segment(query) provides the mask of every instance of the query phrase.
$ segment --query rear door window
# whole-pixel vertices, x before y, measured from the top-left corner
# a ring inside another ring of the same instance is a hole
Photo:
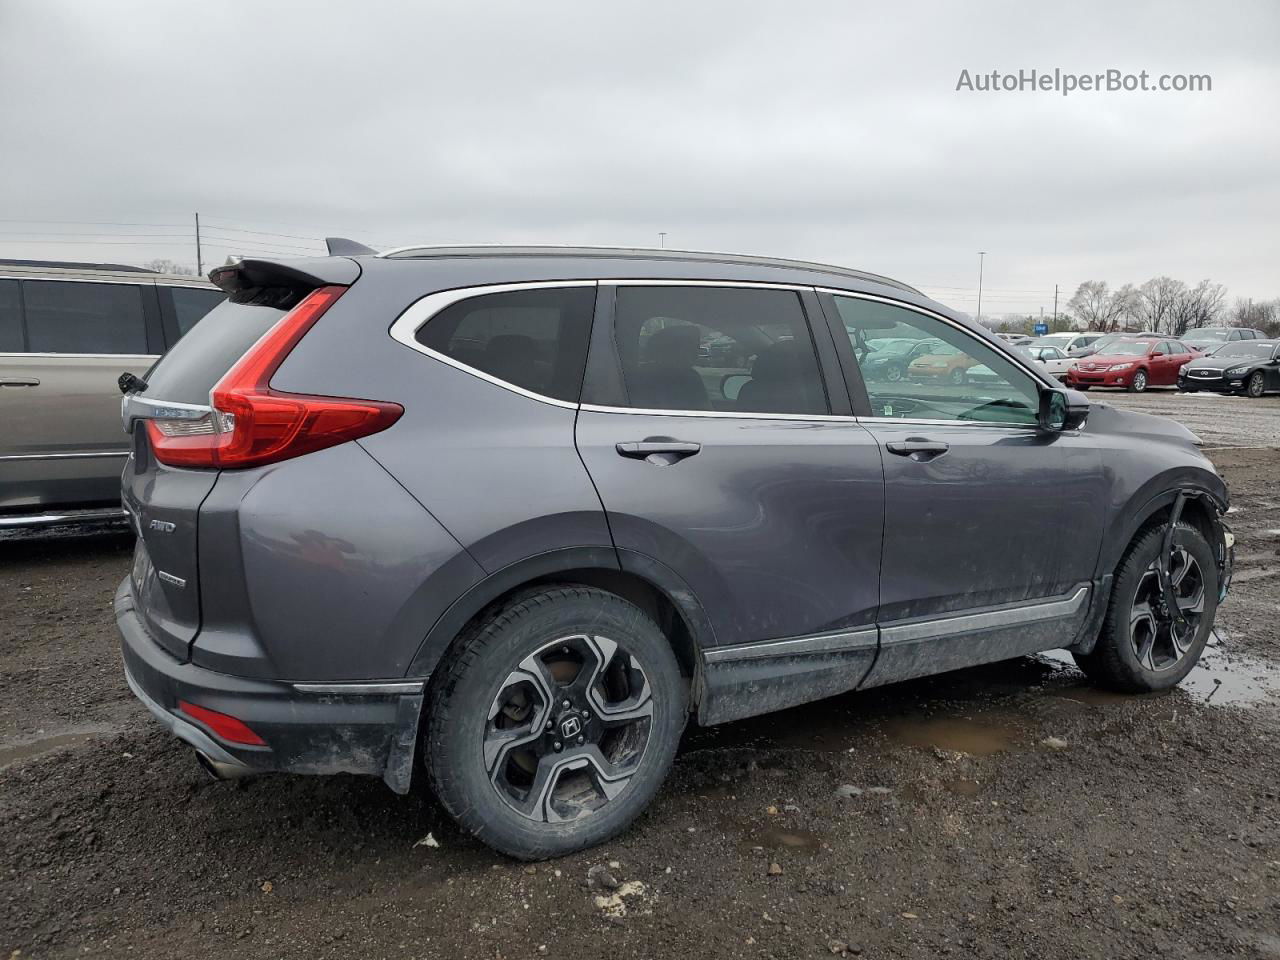
[[[8,353],[22,352],[25,348],[22,325],[20,281],[12,279],[0,279],[0,353]]]
[[[830,412],[812,339],[798,293],[794,291],[704,286],[625,286],[617,287],[615,306],[615,338],[630,406],[644,409],[818,415]]]
[[[142,288],[134,284],[31,280],[23,281],[22,292],[24,302],[28,350],[37,353],[144,355],[148,353]]]
[[[542,396],[576,403],[580,395],[596,292],[595,284],[580,286],[516,290],[478,296],[454,303],[430,319],[416,334],[417,342],[446,358],[501,381]]]

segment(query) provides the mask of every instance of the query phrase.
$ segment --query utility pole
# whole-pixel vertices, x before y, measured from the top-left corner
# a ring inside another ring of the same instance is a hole
[[[982,290],[983,284],[983,268],[985,255],[985,251],[979,251],[980,262],[979,275],[978,297],[977,304],[977,322],[981,323]]]
[[[665,238],[667,234],[665,231],[659,231],[658,235],[660,240],[660,249],[665,248]]]
[[[195,213],[195,239],[197,259],[197,276],[203,276],[201,243],[199,213]]]
[[[1058,305],[1058,284],[1055,283],[1054,303],[1053,314],[1053,327],[1056,332],[1057,327]]]

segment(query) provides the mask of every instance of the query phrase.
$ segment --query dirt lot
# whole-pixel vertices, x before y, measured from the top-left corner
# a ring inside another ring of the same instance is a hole
[[[128,564],[130,541],[118,533],[12,539],[0,550],[0,957],[134,956],[139,957],[827,957],[845,952],[870,957],[1280,957],[1280,491],[1280,450],[1248,447],[1280,442],[1280,402],[1156,395],[1106,398],[1122,405],[1176,411],[1210,443],[1243,447],[1213,453],[1232,490],[1239,565],[1235,588],[1219,619],[1222,637],[1183,690],[1148,698],[1100,694],[1058,658],[1030,658],[832,700],[771,717],[689,734],[671,781],[637,827],[607,848],[532,867],[511,863],[457,833],[427,796],[396,797],[374,780],[276,777],[222,784],[205,781],[189,754],[148,719],[121,679],[109,601]],[[589,867],[608,862],[622,889],[600,903],[585,883]]]

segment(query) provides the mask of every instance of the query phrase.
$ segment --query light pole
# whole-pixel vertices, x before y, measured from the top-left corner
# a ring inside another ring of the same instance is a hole
[[[977,309],[977,322],[981,323],[982,288],[983,284],[983,269],[984,265],[985,251],[979,251],[980,262],[979,269],[979,279]]]
[[[665,231],[660,231],[658,234],[660,242],[660,249],[665,247],[665,238],[667,234]]]

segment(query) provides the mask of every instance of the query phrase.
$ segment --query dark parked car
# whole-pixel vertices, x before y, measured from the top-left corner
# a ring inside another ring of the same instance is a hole
[[[122,484],[138,539],[133,569],[114,597],[127,679],[137,696],[220,777],[272,771],[374,774],[404,792],[419,766],[446,809],[483,841],[518,858],[555,856],[615,836],[649,803],[666,775],[687,719],[713,725],[848,691],[1055,648],[1067,648],[1097,683],[1138,692],[1176,685],[1200,656],[1231,575],[1226,488],[1186,428],[1167,420],[1090,404],[980,327],[896,281],[839,267],[725,255],[579,248],[415,248],[291,261],[246,260],[210,275],[231,296],[173,348],[122,406],[133,449]],[[981,384],[868,380],[859,369],[867,341],[886,331],[939,341],[990,371]],[[722,336],[739,344],[750,369],[704,373],[702,345]]]
[[[1067,371],[1064,381],[1068,387],[1086,391],[1092,387],[1122,387],[1131,392],[1143,392],[1150,386],[1171,386],[1177,383],[1179,369],[1201,354],[1176,340],[1154,337],[1150,338],[1126,338],[1107,347],[1106,351],[1078,361]]]
[[[1239,327],[1206,327],[1189,329],[1181,338],[1183,342],[1201,352],[1213,353],[1226,343],[1265,338],[1266,334],[1256,329]]]
[[[928,355],[932,349],[946,346],[934,338],[913,339],[902,338],[887,341],[878,349],[871,350],[864,357],[860,358],[860,369],[867,379],[897,382],[905,379],[909,366],[918,358]]]
[[[1262,397],[1266,392],[1280,390],[1280,340],[1249,339],[1225,343],[1211,355],[1194,360],[1180,368],[1177,383],[1179,390],[1190,392],[1209,390],[1217,392],[1239,392],[1254,398]]]

